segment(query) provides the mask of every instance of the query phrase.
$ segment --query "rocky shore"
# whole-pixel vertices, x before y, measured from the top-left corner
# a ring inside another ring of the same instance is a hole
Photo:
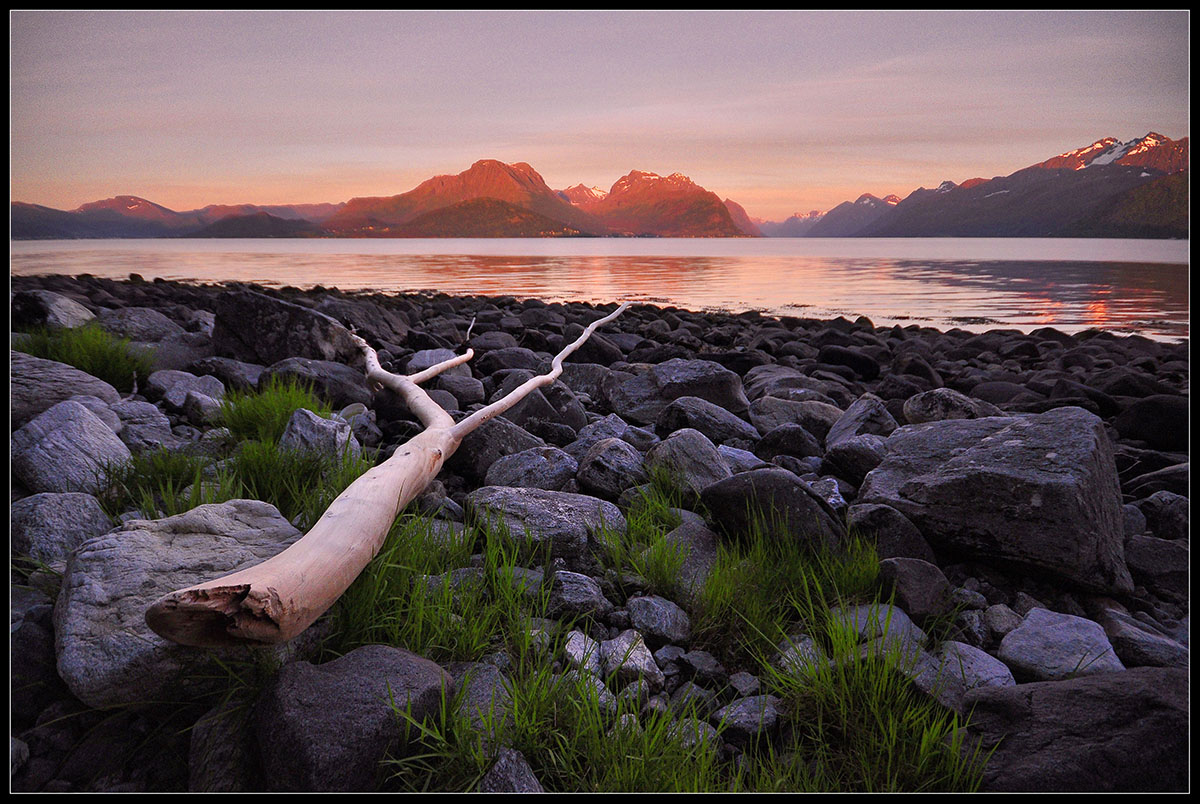
[[[571,633],[557,662],[565,672],[593,673],[599,684],[649,684],[641,712],[690,695],[708,696],[713,749],[726,761],[781,733],[788,717],[752,674],[692,647],[684,601],[621,591],[595,560],[595,526],[622,526],[637,491],[653,470],[666,469],[687,493],[674,541],[686,548],[688,579],[702,585],[720,540],[738,538],[750,502],[774,513],[781,538],[807,537],[835,547],[854,532],[874,539],[890,613],[882,626],[862,611],[843,611],[866,645],[881,635],[910,650],[912,683],[969,720],[970,743],[993,752],[984,774],[983,790],[1100,791],[1187,790],[1189,775],[1189,358],[1187,346],[1107,333],[876,327],[868,320],[780,318],[635,305],[590,338],[568,361],[561,379],[467,437],[419,506],[452,529],[493,516],[552,545],[553,563],[533,569],[563,616],[587,614],[591,629]],[[94,467],[154,449],[198,450],[211,441],[221,397],[280,376],[301,378],[338,410],[361,402],[369,412],[344,422],[321,420],[292,437],[310,445],[327,436],[386,457],[421,429],[394,396],[369,390],[340,321],[377,347],[384,369],[409,374],[471,346],[475,358],[431,382],[431,396],[448,411],[466,414],[548,368],[550,358],[614,305],[554,304],[512,298],[346,294],[341,291],[50,276],[11,278],[12,551],[51,570],[11,575],[12,788],[19,791],[368,790],[391,738],[378,702],[388,688],[402,690],[418,715],[435,707],[443,685],[486,697],[503,685],[504,659],[446,667],[395,646],[371,645],[314,666],[311,635],[274,650],[281,667],[237,730],[222,720],[220,708],[166,731],[152,702],[176,700],[210,669],[213,653],[170,644],[146,628],[143,612],[159,595],[261,561],[299,536],[297,529],[266,502],[230,501],[155,520],[133,511],[113,522],[95,500]],[[80,327],[92,322],[152,353],[155,370],[129,394],[72,367],[19,352],[24,327]],[[542,789],[521,753],[502,746],[480,790],[525,791]],[[923,627],[952,617],[949,638],[928,639]]]

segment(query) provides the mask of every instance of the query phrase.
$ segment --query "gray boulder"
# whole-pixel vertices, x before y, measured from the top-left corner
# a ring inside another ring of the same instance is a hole
[[[626,604],[630,617],[630,626],[640,633],[651,647],[661,646],[668,643],[681,644],[687,642],[691,634],[690,620],[686,612],[672,601],[656,595],[629,598]]]
[[[613,639],[600,642],[600,659],[604,676],[615,676],[619,682],[633,682],[640,681],[648,685],[651,694],[663,688],[665,677],[654,660],[653,655],[643,640],[642,635],[635,630],[629,628]]]
[[[12,294],[10,305],[13,324],[22,327],[45,327],[49,329],[67,329],[82,326],[94,320],[95,316],[89,309],[71,298],[51,291],[34,289],[21,291]]]
[[[768,694],[741,698],[719,709],[710,717],[710,721],[720,732],[725,740],[737,746],[749,746],[772,735],[779,729],[781,722],[781,698]]]
[[[599,584],[588,575],[559,569],[554,575],[547,606],[550,615],[557,618],[584,617],[600,619],[605,617],[616,608],[605,596]]]
[[[984,770],[983,792],[1187,792],[1190,774],[1188,670],[1175,668],[1137,668],[1126,671],[1065,680],[1020,684],[1014,687],[983,686],[967,693],[962,706],[971,713],[968,741],[990,757]]]
[[[334,460],[339,460],[348,455],[354,458],[361,457],[361,446],[353,434],[350,426],[345,420],[324,418],[309,410],[301,408],[294,411],[279,441],[279,448],[303,452],[313,452]]]
[[[236,500],[201,506],[179,515],[155,521],[133,520],[114,530],[81,543],[68,563],[54,614],[58,672],[76,697],[93,708],[199,693],[219,682],[214,659],[249,659],[250,649],[234,648],[205,651],[172,643],[152,632],[145,622],[146,609],[164,594],[257,564],[281,551],[301,534],[268,503],[249,500]],[[303,635],[282,648],[281,656],[312,640]]]
[[[951,587],[942,570],[932,563],[920,559],[904,557],[892,557],[879,560],[879,577],[885,593],[893,596],[896,603],[900,608],[918,621],[923,621],[927,618],[947,613],[953,605],[950,598]]]
[[[367,405],[372,402],[372,396],[366,385],[363,372],[344,363],[301,357],[290,357],[271,364],[259,375],[259,389],[273,381],[293,379],[302,385],[307,386],[337,409],[357,403]],[[381,392],[381,396],[392,392]]]
[[[11,553],[18,555],[27,555],[60,571],[65,568],[67,557],[81,542],[111,530],[112,523],[94,496],[84,493],[70,492],[66,493],[39,493],[14,502],[10,510]]]
[[[623,491],[647,480],[643,456],[633,446],[618,438],[607,438],[595,443],[580,460],[576,478],[584,491],[606,499],[616,499]]]
[[[1188,571],[1190,549],[1186,540],[1168,540],[1146,535],[1138,535],[1127,540],[1124,545],[1125,555],[1130,572],[1134,580],[1166,599],[1181,602],[1188,601],[1190,588]]]
[[[626,528],[625,519],[616,505],[590,496],[539,489],[484,486],[467,495],[465,508],[468,518],[480,522],[494,523],[506,528],[511,537],[519,541],[527,532],[535,545],[549,544],[552,556],[563,558],[571,568],[585,572],[596,569],[595,553],[605,549],[603,540],[608,532],[622,535]]]
[[[737,415],[748,414],[749,403],[743,391],[741,378],[735,373],[712,361],[674,358],[653,366],[645,372],[607,389],[608,399],[614,411],[626,419],[643,425],[653,425],[670,402],[684,396],[699,397]]]
[[[1099,418],[1079,408],[1067,407],[1036,415],[940,421],[902,427],[887,439],[887,455],[860,487],[857,502],[889,505],[904,514],[933,545],[983,561],[997,561],[1051,575],[1093,591],[1128,593],[1134,588],[1125,561],[1121,498],[1111,444]]]
[[[93,493],[103,487],[107,468],[129,461],[132,453],[104,421],[78,402],[67,400],[57,404],[33,418],[13,434],[11,443],[12,469],[14,477],[32,492],[80,492]]]
[[[864,394],[848,407],[842,415],[830,428],[825,437],[826,450],[831,448],[843,439],[866,434],[885,436],[890,435],[898,426],[894,418],[888,410],[883,400],[870,393]]]
[[[126,307],[121,308],[102,310],[98,316],[98,323],[102,328],[116,336],[143,343],[155,343],[181,337],[185,332],[184,328],[155,309],[143,307]]]
[[[473,480],[483,481],[492,465],[502,457],[531,449],[547,446],[545,442],[504,417],[496,417],[486,422],[467,435],[447,463],[448,468]]]
[[[848,506],[848,529],[874,541],[880,559],[896,557],[915,558],[934,564],[936,560],[932,549],[913,523],[900,512],[888,505],[875,503],[865,503]]]
[[[380,763],[389,748],[404,751],[406,723],[395,711],[406,712],[418,723],[437,712],[443,695],[453,696],[453,679],[439,665],[403,649],[384,645],[367,645],[319,666],[302,660],[284,666],[260,697],[254,717],[266,789],[273,791],[308,792],[374,792],[380,779]]]
[[[148,377],[144,393],[150,400],[161,401],[168,411],[181,412],[184,408],[189,393],[194,392],[219,400],[224,398],[225,390],[223,383],[215,377],[207,375],[200,377],[182,370],[167,369],[154,372]]]
[[[689,428],[677,431],[649,449],[646,454],[645,465],[649,471],[659,470],[670,476],[674,483],[688,498],[693,498],[715,482],[728,478],[732,474],[712,441],[698,431]]]
[[[486,793],[540,793],[545,792],[525,757],[520,751],[506,747],[502,747],[498,750],[496,759],[492,766],[479,782],[478,791]]]
[[[118,434],[122,442],[135,454],[172,446],[177,440],[172,431],[169,418],[155,404],[137,400],[122,400],[111,405],[110,410],[117,415],[122,423],[122,427]]]
[[[886,440],[878,435],[863,434],[839,440],[827,450],[823,459],[825,469],[857,486],[861,485],[867,474],[878,466],[886,455]]]
[[[1037,681],[1052,680],[1126,670],[1101,626],[1090,619],[1034,607],[1025,616],[1023,622],[1004,637],[997,651],[997,657],[1010,667],[1018,678]]]
[[[1004,415],[1000,409],[993,405],[980,399],[969,397],[958,391],[943,387],[913,395],[904,402],[903,412],[908,424],[915,424],[950,419],[971,419]]]
[[[484,481],[487,486],[497,486],[539,488],[558,491],[570,480],[575,477],[579,467],[577,461],[564,451],[552,446],[531,448],[499,458],[487,470]]]
[[[66,364],[32,356],[20,351],[10,350],[10,389],[11,425],[14,430],[54,405],[77,395],[88,395],[97,397],[109,404],[119,402],[120,394],[111,384]]]
[[[914,668],[908,670],[907,674],[917,687],[943,705],[962,715],[967,714],[962,702],[968,692],[979,687],[1013,687],[1016,682],[1009,668],[1002,662],[976,647],[961,642],[945,641],[932,653],[922,653]]]
[[[834,405],[818,401],[800,401],[769,396],[763,396],[756,399],[751,403],[749,412],[750,420],[760,433],[766,433],[783,424],[799,424],[823,443],[830,429],[843,415],[843,411]]]
[[[1125,612],[1112,608],[1105,608],[1095,618],[1103,628],[1117,656],[1126,667],[1152,666],[1161,667],[1187,667],[1189,663],[1189,648],[1168,635],[1157,630]]]
[[[217,378],[228,388],[243,391],[252,391],[256,389],[265,366],[224,357],[204,357],[188,365],[187,371],[198,376],[211,375]]]

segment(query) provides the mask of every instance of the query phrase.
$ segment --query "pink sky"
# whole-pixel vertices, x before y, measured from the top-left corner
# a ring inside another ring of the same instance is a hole
[[[316,203],[406,192],[434,174],[459,173],[481,158],[528,162],[557,190],[581,182],[606,188],[632,169],[683,174],[762,219],[781,220],[796,211],[825,210],[864,193],[905,195],[920,186],[1005,174],[1109,135],[1127,141],[1153,130],[1174,139],[1189,136],[1189,12],[774,12],[349,12],[11,11],[10,16],[10,199],[64,209],[119,194],[137,195],[179,211],[216,203]]]

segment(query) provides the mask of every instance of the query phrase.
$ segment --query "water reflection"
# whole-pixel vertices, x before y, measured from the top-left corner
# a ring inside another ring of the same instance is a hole
[[[819,256],[777,253],[653,255],[422,253],[391,253],[375,245],[367,254],[333,250],[322,241],[283,241],[274,249],[255,240],[254,250],[188,249],[178,241],[156,250],[151,240],[124,247],[120,241],[103,241],[103,246],[22,243],[9,254],[13,274],[85,273],[122,279],[135,271],[145,277],[215,282],[252,281],[271,286],[334,286],[349,290],[400,292],[432,290],[455,294],[534,296],[552,301],[577,300],[603,302],[627,299],[696,309],[747,310],[814,317],[867,315],[877,324],[914,323],[979,331],[1000,326],[1025,330],[1051,325],[1069,333],[1096,326],[1163,339],[1188,336],[1188,265],[1076,260],[924,259]]]

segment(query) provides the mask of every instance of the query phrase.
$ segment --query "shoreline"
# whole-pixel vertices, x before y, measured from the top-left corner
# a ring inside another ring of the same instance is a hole
[[[1190,335],[1147,334],[1128,327],[1085,327],[1074,325],[1005,326],[1004,322],[982,316],[949,317],[952,326],[938,325],[931,318],[920,316],[891,316],[875,318],[850,312],[842,312],[832,316],[802,315],[802,305],[796,313],[782,313],[764,306],[748,306],[744,309],[723,308],[714,306],[683,307],[661,298],[619,299],[602,302],[576,298],[572,299],[546,295],[499,294],[450,292],[431,288],[418,288],[396,291],[326,285],[321,283],[294,285],[280,281],[231,279],[215,280],[153,276],[147,278],[134,271],[122,278],[97,275],[90,273],[69,274],[49,271],[44,273],[10,274],[10,290],[17,290],[24,280],[97,280],[116,283],[172,284],[216,293],[234,287],[286,293],[317,294],[331,292],[365,300],[412,299],[445,299],[480,300],[491,303],[501,300],[527,301],[531,299],[548,305],[581,306],[593,309],[611,309],[627,299],[635,305],[699,315],[741,317],[752,315],[775,320],[794,319],[812,322],[855,321],[866,319],[874,329],[917,327],[939,335],[956,331],[977,335],[999,332],[1025,338],[1041,331],[1053,331],[1071,337],[1089,338],[1100,332],[1118,338],[1140,338],[1168,345],[1183,346],[1190,344]]]

